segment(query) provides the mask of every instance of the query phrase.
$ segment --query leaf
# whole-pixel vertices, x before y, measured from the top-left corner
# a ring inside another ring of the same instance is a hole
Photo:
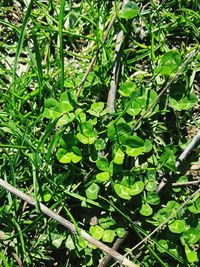
[[[73,147],[74,151],[75,152],[67,152],[65,149],[61,148],[58,150],[57,154],[56,154],[59,161],[59,162],[64,163],[70,163],[72,161],[74,163],[78,163],[82,158],[80,150],[77,148]]]
[[[157,250],[161,253],[165,253],[166,251],[167,249],[168,251],[168,244],[167,240],[163,239],[161,239],[157,242],[156,246]]]
[[[45,191],[43,191],[43,196],[44,202],[49,202],[50,201],[52,197],[51,193],[47,190]]]
[[[98,198],[98,195],[100,188],[96,183],[92,183],[86,190],[86,192],[85,190],[87,198],[94,200]]]
[[[109,172],[100,172],[102,173],[98,173],[96,176],[96,179],[101,182],[104,182],[110,179],[110,175]]]
[[[143,204],[139,212],[140,212],[141,215],[146,216],[150,216],[153,212],[153,210],[148,203],[144,203],[146,204]]]
[[[127,19],[125,20],[132,19],[138,15],[139,13],[138,7],[136,3],[132,2],[127,2],[129,3],[126,3],[123,7],[121,14],[121,17]]]
[[[131,186],[130,195],[133,196],[140,194],[144,189],[144,183],[142,181],[138,181],[136,182]]]
[[[59,248],[61,245],[63,240],[63,236],[59,234],[55,233],[50,233],[50,235],[52,242],[53,246],[56,246],[54,247]]]
[[[116,194],[120,197],[124,199],[129,200],[131,199],[130,192],[130,188],[126,186],[119,184],[115,184],[114,187]]]
[[[89,230],[90,234],[97,240],[100,240],[102,238],[104,231],[104,229],[98,225],[94,225],[96,226],[91,226]]]
[[[130,97],[133,91],[135,91],[136,87],[135,83],[131,82],[133,81],[128,81],[123,83],[122,83],[119,89],[119,93],[123,96],[126,97]]]
[[[141,110],[141,108],[139,104],[136,100],[137,99],[133,99],[131,102],[131,103],[128,108],[126,112],[128,112],[126,113],[132,116],[135,116],[139,114]]]
[[[119,165],[123,164],[124,157],[124,153],[123,152],[120,148],[116,151],[115,156],[113,160],[114,163]]]
[[[196,200],[195,201],[192,205],[188,207],[188,209],[191,213],[198,214],[200,213],[200,198],[199,198]]]
[[[71,123],[75,118],[75,117],[74,113],[70,113],[62,115],[61,119],[60,117],[56,125],[57,126],[61,126]]]
[[[126,150],[126,154],[132,157],[136,157],[143,154],[144,150],[144,148],[143,147],[135,148],[127,147]]]
[[[104,230],[105,228],[105,230],[110,228],[110,227],[115,225],[116,223],[117,222],[113,219],[108,217],[103,217],[105,218],[100,218],[99,220],[99,224]]]
[[[103,102],[96,102],[98,103],[94,103],[91,105],[91,109],[87,111],[89,112],[88,113],[94,116],[99,117],[101,115],[102,111],[103,110],[105,105],[104,104]]]
[[[148,203],[152,205],[159,205],[160,203],[160,197],[159,197],[157,192],[149,192],[147,195],[147,201],[146,199],[147,203]]]
[[[115,237],[115,235],[116,235],[114,230],[105,230],[103,234],[102,240],[103,242],[107,242],[112,243]]]
[[[192,250],[191,251],[189,247],[186,243],[185,247],[185,251],[188,262],[193,263],[194,262],[198,262],[198,256],[196,251]]]
[[[46,98],[44,105],[45,109],[44,107],[44,111],[43,113],[44,117],[51,119],[55,119],[61,116],[62,114],[62,110],[60,104],[55,99],[51,98],[47,99]]]
[[[194,228],[190,228],[188,229],[185,231],[184,231],[182,236],[187,243],[191,245],[192,244],[193,244],[197,243],[200,239],[200,231]]]
[[[67,113],[73,110],[73,107],[70,103],[68,97],[68,92],[65,92],[61,94],[60,97],[60,104],[62,111],[62,112]]]
[[[185,230],[185,221],[183,220],[174,220],[174,221],[169,223],[168,226],[169,230],[174,233],[180,234],[181,233]]]
[[[181,58],[180,54],[176,51],[170,51],[168,52],[162,56],[161,62],[159,67],[158,68],[157,67],[155,71],[157,74],[168,75],[166,76],[170,75],[176,71],[180,65],[182,61]]]
[[[120,123],[118,124],[117,124],[116,128],[116,132],[118,139],[121,145],[122,144],[126,141],[126,140],[130,138],[131,128],[128,124],[124,123]]]
[[[133,136],[128,137],[126,140],[125,140],[123,145],[126,146],[133,148],[143,147],[144,145],[144,141],[139,137],[135,135]]]
[[[71,236],[72,235],[68,235],[68,236],[65,243],[66,248],[68,248],[70,250],[74,250],[75,249],[75,245],[73,240]]]
[[[104,171],[108,171],[109,167],[109,163],[107,159],[105,158],[100,158],[96,161],[96,165],[98,169]]]
[[[100,138],[96,140],[94,145],[95,145],[96,150],[99,150],[97,151],[102,150],[105,148],[106,144],[104,140]]]
[[[119,238],[121,238],[125,235],[126,231],[124,228],[118,228],[115,230],[117,235],[118,235]]]

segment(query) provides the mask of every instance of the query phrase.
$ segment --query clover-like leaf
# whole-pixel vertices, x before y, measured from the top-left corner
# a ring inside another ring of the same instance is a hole
[[[43,115],[47,118],[51,119],[55,119],[61,116],[62,114],[62,109],[58,101],[52,98],[48,98],[50,99],[46,99],[44,105],[45,108],[44,109]]]
[[[143,204],[139,212],[140,212],[141,215],[145,216],[149,216],[153,213],[153,209],[151,207],[148,203],[144,203],[146,204]]]
[[[89,230],[90,234],[97,240],[100,240],[102,238],[104,231],[104,230],[101,226],[97,225],[93,225],[95,226],[91,226]]]
[[[112,243],[116,235],[114,230],[105,230],[103,234],[102,240],[103,242],[107,242]]]
[[[131,199],[130,192],[131,191],[129,187],[119,184],[115,184],[114,187],[116,193],[119,197],[124,199],[129,200]]]
[[[142,181],[138,181],[136,182],[131,186],[130,191],[131,192],[129,192],[131,196],[134,196],[140,194],[144,189],[144,183]]]
[[[186,243],[185,248],[185,252],[188,262],[192,263],[197,262],[198,262],[198,257],[197,252],[192,249],[192,251],[190,248]]]
[[[185,221],[183,220],[175,220],[173,221],[168,223],[168,227],[171,232],[179,234],[183,232],[185,229]]]
[[[114,163],[119,165],[123,164],[124,156],[125,156],[122,150],[120,148],[116,151],[115,156],[113,160]]]
[[[123,96],[128,97],[130,97],[133,91],[134,92],[136,88],[135,82],[134,84],[132,81],[128,81],[123,83],[122,84],[119,89],[119,93]]]
[[[100,172],[102,173],[98,173],[96,176],[96,179],[100,182],[104,182],[110,179],[110,175],[109,172]]]
[[[63,235],[61,235],[57,233],[51,233],[50,236],[52,241],[53,247],[54,245],[57,249],[61,246],[63,239]]]
[[[109,167],[109,161],[105,158],[100,158],[96,161],[96,165],[98,169],[104,171],[108,171]]]
[[[90,199],[94,200],[98,198],[98,195],[100,188],[96,183],[92,183],[86,190],[85,193],[86,191],[86,196]]]
[[[160,66],[156,69],[156,73],[164,75],[170,75],[175,72],[180,65],[182,61],[181,58],[180,54],[176,51],[170,51],[163,55],[163,56],[161,60]]]
[[[136,3],[131,1],[129,2],[124,5],[121,13],[121,17],[127,19],[125,20],[132,19],[138,15],[139,13],[138,7]]]

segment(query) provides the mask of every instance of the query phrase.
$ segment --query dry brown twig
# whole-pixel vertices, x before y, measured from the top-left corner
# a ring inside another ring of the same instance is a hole
[[[127,230],[122,238],[117,238],[117,239],[114,244],[112,248],[117,251],[119,248],[124,242],[129,233]],[[98,266],[99,267],[103,267],[107,266],[107,265],[111,259],[111,256],[110,255],[106,255],[100,262]]]
[[[176,166],[177,170],[181,165],[186,159],[191,152],[194,148],[200,141],[200,129],[194,137],[193,137],[191,141],[181,154],[176,162],[175,166]],[[162,190],[167,183],[168,182],[166,178],[164,177],[159,184],[157,190],[158,193]]]
[[[79,234],[87,241],[103,251],[107,254],[114,258],[116,261],[125,266],[130,267],[139,267],[139,266],[133,263],[128,259],[113,249],[109,247],[103,243],[95,239],[83,230],[81,229],[80,228],[78,232],[76,228],[70,221],[69,221],[65,219],[51,210],[41,203],[40,202],[39,206],[42,213],[53,219],[65,227],[73,233],[74,235]],[[0,186],[12,193],[16,196],[33,206],[36,206],[36,202],[35,202],[34,198],[22,192],[11,185],[2,179],[0,179]]]

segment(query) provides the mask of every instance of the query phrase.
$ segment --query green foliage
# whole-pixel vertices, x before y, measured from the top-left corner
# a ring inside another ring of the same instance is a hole
[[[117,238],[123,238],[128,229],[129,233],[120,248],[120,254],[127,252],[156,228],[167,222],[165,227],[161,227],[139,250],[128,256],[132,261],[145,266],[199,267],[200,215],[200,195],[198,194],[182,208],[180,207],[196,189],[192,187],[184,186],[175,187],[174,184],[187,182],[196,178],[187,170],[198,161],[199,153],[197,148],[178,171],[175,162],[192,137],[188,135],[191,126],[194,135],[199,125],[199,102],[198,91],[200,63],[198,52],[185,65],[185,61],[193,50],[199,46],[199,4],[195,1],[126,1],[122,9],[118,11],[117,2],[112,7],[112,1],[35,1],[25,1],[1,1],[0,6],[1,39],[0,44],[0,177],[23,191],[33,195],[36,200],[37,208],[31,208],[14,196],[0,188],[1,205],[0,210],[0,266],[16,266],[15,253],[24,266],[97,266],[104,255],[100,250],[83,240],[79,234],[79,228],[83,228],[95,238],[112,247]],[[121,64],[115,102],[115,113],[108,114],[107,97],[111,82],[115,58],[116,34],[117,30],[123,30],[124,38],[120,60]],[[40,213],[38,201],[44,202],[47,206],[72,222],[75,226],[78,234],[74,236],[63,227]],[[98,54],[93,68],[86,79],[79,98],[77,94],[92,57]],[[118,15],[105,43],[103,37],[115,8]],[[158,194],[157,189],[162,178],[166,178],[168,182]],[[165,92],[161,93],[167,85]]]

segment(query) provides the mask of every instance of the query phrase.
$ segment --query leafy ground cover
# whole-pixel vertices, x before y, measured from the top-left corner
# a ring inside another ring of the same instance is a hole
[[[200,195],[198,187],[199,167],[199,149],[198,145],[179,167],[178,158],[198,131],[200,124],[199,104],[200,56],[199,50],[200,6],[199,1],[139,1],[124,3],[121,10],[119,1],[53,1],[42,1],[32,0],[9,1],[3,0],[0,4],[0,130],[0,177],[22,191],[32,195],[36,201],[36,208],[31,207],[3,189],[0,190],[0,266],[99,266],[105,266],[100,260],[104,258],[104,253],[84,240],[79,234],[73,235],[62,226],[40,212],[39,201],[74,223],[78,233],[80,228],[85,230],[96,239],[112,247],[118,241],[123,239],[118,251],[140,266],[199,266],[200,215]],[[115,106],[111,109],[108,97],[116,70],[120,70],[113,82],[117,85],[117,92],[111,99]],[[118,264],[111,260],[106,266],[114,266]],[[120,47],[119,51],[117,41],[121,32]],[[92,67],[91,62],[96,54],[96,58]],[[116,17],[111,25],[113,16],[116,12]]]

